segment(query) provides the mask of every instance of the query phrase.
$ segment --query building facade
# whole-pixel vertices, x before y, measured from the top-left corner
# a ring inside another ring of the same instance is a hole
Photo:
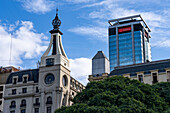
[[[3,96],[4,98],[5,87],[6,81],[10,73],[15,72],[20,70],[14,67],[10,66],[11,67],[0,67],[0,113],[3,113],[4,100]]]
[[[102,80],[109,77],[118,76],[122,76],[127,77],[131,79],[139,80],[140,82],[152,85],[153,84],[160,82],[170,82],[170,59],[168,59],[166,60],[154,61],[150,62],[135,64],[123,66],[115,67],[115,69],[109,74],[96,77],[98,76],[95,76],[89,75],[89,81],[97,81]]]
[[[151,61],[151,50],[149,40],[151,37],[149,33],[151,31],[147,24],[146,23],[140,15],[135,15],[137,16],[131,16],[123,18],[113,19],[115,20],[109,20],[109,25],[110,23],[109,30],[109,53],[110,67],[110,71],[114,70],[114,67],[119,66],[134,64],[138,63],[142,63]]]
[[[103,51],[98,51],[96,55],[92,58],[92,75],[95,76],[99,76],[105,73],[109,74],[110,72],[110,63],[108,59],[104,54]]]
[[[69,61],[63,48],[61,39],[63,34],[59,29],[61,22],[59,18],[58,17],[58,13],[56,13],[56,16],[52,23],[54,29],[50,31],[51,35],[51,38],[50,43],[47,49],[43,55],[42,54],[40,66],[38,69],[27,70],[23,70],[18,72],[11,73],[8,78],[6,84],[6,86],[4,98],[4,113],[54,113],[54,111],[62,106],[68,106],[72,105],[72,100],[74,96],[85,88],[83,85],[72,77],[70,75],[69,65]]]

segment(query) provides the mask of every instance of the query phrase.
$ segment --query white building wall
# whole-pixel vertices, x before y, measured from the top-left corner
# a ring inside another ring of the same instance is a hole
[[[108,73],[109,75],[110,71],[110,63],[108,59],[105,59],[105,73]]]
[[[158,80],[160,82],[167,82],[167,74],[165,73],[159,73]]]
[[[105,73],[105,67],[106,69],[105,63],[105,59],[103,58],[99,59],[93,59],[92,62],[92,75],[95,75]]]
[[[38,97],[36,91],[35,93],[37,85],[35,84],[33,84],[29,85],[29,83],[21,84],[22,83],[14,85],[13,84],[7,85],[5,91],[5,96],[4,94],[5,99],[3,109],[4,107],[4,112],[2,113],[11,113],[9,112],[15,110],[15,113],[20,113],[21,111],[21,109],[26,109],[26,113],[33,113],[34,107],[33,105],[35,101],[35,97],[36,98]],[[26,101],[26,107],[20,107],[21,103],[21,102],[24,98]],[[14,101],[16,102],[16,108],[10,108],[11,102]],[[22,88],[27,88],[27,93],[22,93]],[[16,94],[12,95],[12,89],[16,89]]]

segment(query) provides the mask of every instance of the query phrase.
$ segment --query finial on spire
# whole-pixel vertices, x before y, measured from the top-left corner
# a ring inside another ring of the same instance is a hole
[[[58,8],[56,8],[56,15],[58,15]]]
[[[53,18],[52,24],[54,29],[58,29],[59,31],[59,27],[61,24],[61,22],[58,16],[58,8],[56,8],[56,16],[54,20]]]

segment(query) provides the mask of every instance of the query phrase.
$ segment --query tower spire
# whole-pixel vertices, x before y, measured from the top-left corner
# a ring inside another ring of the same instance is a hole
[[[53,28],[54,29],[50,31],[51,34],[56,33],[60,33],[62,35],[63,34],[59,29],[61,28],[59,28],[61,25],[61,21],[58,16],[58,8],[56,8],[56,15],[52,22]]]
[[[58,29],[58,31],[61,24],[61,21],[58,16],[58,7],[56,10],[56,15],[52,22],[53,28],[54,29]]]

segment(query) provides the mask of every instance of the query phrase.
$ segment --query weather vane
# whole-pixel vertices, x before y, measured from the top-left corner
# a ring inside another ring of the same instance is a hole
[[[58,16],[58,8],[56,8],[56,13]]]

